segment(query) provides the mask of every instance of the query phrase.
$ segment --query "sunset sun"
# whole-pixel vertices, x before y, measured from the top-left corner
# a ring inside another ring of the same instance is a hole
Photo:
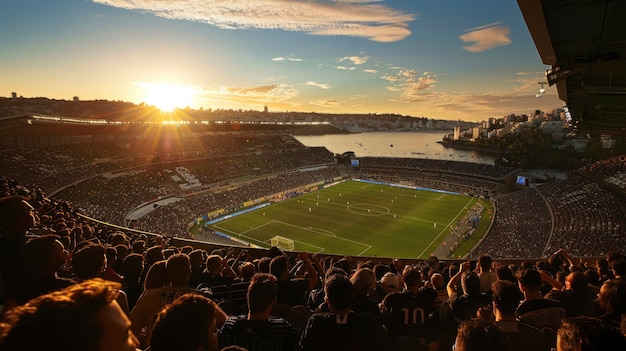
[[[177,108],[183,108],[192,105],[194,91],[191,88],[169,84],[152,84],[146,86],[147,90],[145,97],[145,103],[156,107],[162,111],[166,112],[170,112]]]

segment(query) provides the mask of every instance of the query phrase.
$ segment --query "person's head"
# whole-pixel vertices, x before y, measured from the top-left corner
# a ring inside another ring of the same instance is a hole
[[[159,288],[169,285],[169,280],[166,273],[166,260],[161,260],[151,265],[148,269],[144,282],[144,290]]]
[[[521,291],[529,291],[536,292],[540,291],[542,284],[542,279],[539,271],[531,268],[526,269],[520,269],[518,272],[517,277]]]
[[[331,276],[327,281],[326,279],[324,287],[325,295],[325,300],[331,310],[336,313],[349,311],[354,296],[352,284],[347,276],[339,274]]]
[[[365,294],[369,291],[375,288],[376,284],[376,278],[375,274],[373,270],[369,268],[359,268],[350,278],[350,280],[353,285],[354,295],[360,295]]]
[[[517,280],[514,274],[512,269],[507,265],[499,265],[496,269],[496,276],[498,280],[507,280],[512,282],[517,283]]]
[[[257,273],[251,279],[247,294],[248,306],[250,314],[262,313],[270,311],[276,301],[277,291],[277,280],[275,276],[267,273]]]
[[[24,235],[28,230],[36,224],[36,220],[33,211],[33,207],[27,202],[26,198],[18,195],[0,198],[0,231],[2,231],[4,235]]]
[[[383,276],[380,282],[381,289],[384,294],[388,294],[395,291],[399,291],[403,290],[403,283],[401,277],[391,272],[386,272]]]
[[[614,312],[621,313],[626,313],[626,281],[617,279],[613,279],[604,282],[601,287],[598,296],[598,302],[603,309],[608,313]]]
[[[433,273],[430,277],[430,279],[431,283],[436,290],[444,290],[446,289],[446,285],[445,278],[441,273]]]
[[[622,333],[601,319],[583,316],[564,319],[557,330],[556,351],[611,351],[626,350],[626,338]]]
[[[7,312],[6,317],[0,325],[0,349],[7,350],[96,351],[134,351],[139,343],[130,330],[130,322],[116,301],[120,284],[99,279],[92,279],[36,298]]]
[[[205,270],[212,274],[221,274],[222,267],[223,263],[223,259],[221,256],[214,254],[207,256]]]
[[[402,273],[402,279],[405,285],[408,290],[421,287],[422,283],[422,274],[419,268],[411,266],[406,266]]]
[[[289,266],[288,256],[280,255],[282,256],[277,256],[273,258],[270,262],[270,273],[277,277],[279,280],[287,278]]]
[[[178,253],[169,257],[166,261],[166,274],[172,286],[187,286],[191,275],[191,268],[190,261],[188,255],[182,253]]]
[[[585,275],[582,271],[574,271],[570,273],[565,277],[565,288],[569,290],[578,291],[582,291],[588,287],[588,281]]]
[[[517,308],[522,297],[517,284],[506,280],[497,280],[492,285],[492,297],[494,309],[499,310],[502,315],[509,316],[514,316]]]
[[[107,263],[104,246],[97,244],[87,244],[73,253],[72,258],[72,269],[74,273],[79,280],[84,280],[99,277],[103,273],[106,268]]]
[[[490,255],[484,254],[478,258],[478,265],[480,269],[482,272],[486,272],[490,271],[492,263],[492,259]]]
[[[125,279],[125,280],[129,281],[138,282],[143,272],[144,268],[144,258],[142,254],[133,253],[124,257],[122,264],[122,269],[121,273]]]
[[[473,271],[467,271],[462,274],[461,279],[461,284],[464,295],[475,295],[480,294],[480,279],[477,274]]]
[[[31,238],[24,247],[23,255],[24,263],[30,277],[36,279],[47,277],[53,277],[58,270],[66,263],[67,256],[64,250],[63,244],[59,241],[59,237],[52,234]]]
[[[143,254],[145,249],[145,241],[141,240],[137,240],[133,242],[131,248],[133,253],[136,253]]]
[[[513,350],[512,346],[505,332],[493,321],[486,321],[482,319],[473,319],[461,322],[457,331],[455,346],[455,351],[506,351]]]
[[[272,258],[265,256],[254,261],[256,265],[257,269],[258,272],[263,273],[270,273],[270,263],[272,259]]]
[[[617,277],[626,278],[626,259],[623,258],[615,259],[609,263],[614,276]]]
[[[256,266],[251,262],[245,262],[241,264],[240,264],[238,268],[239,273],[239,277],[246,281],[250,280],[252,277],[256,272]]]
[[[152,246],[145,251],[145,256],[146,264],[149,266],[158,261],[164,260],[165,258],[162,248],[159,246]]]
[[[191,266],[197,268],[203,266],[205,262],[204,253],[204,251],[200,249],[196,249],[191,251],[188,255],[189,255],[190,261]]]
[[[188,351],[215,351],[219,350],[216,331],[216,306],[213,301],[199,294],[189,293],[179,297],[161,311],[156,318],[150,340],[150,346],[152,351],[169,351],[173,350]]]

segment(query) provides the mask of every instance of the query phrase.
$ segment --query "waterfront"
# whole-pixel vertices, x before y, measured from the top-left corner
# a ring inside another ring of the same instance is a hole
[[[334,154],[353,151],[357,157],[367,157],[371,156],[411,158],[422,158],[448,160],[490,164],[494,164],[495,156],[476,152],[471,150],[462,150],[445,147],[439,143],[446,133],[442,132],[366,132],[362,133],[304,136],[294,136],[306,146],[324,146]]]

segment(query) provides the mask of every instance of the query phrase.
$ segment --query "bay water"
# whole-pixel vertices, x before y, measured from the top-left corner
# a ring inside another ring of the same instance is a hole
[[[347,151],[353,151],[356,157],[387,157],[410,158],[422,158],[470,162],[486,164],[494,164],[496,156],[483,154],[470,150],[463,150],[446,147],[439,143],[446,133],[442,132],[364,132],[360,133],[299,136],[293,136],[307,147],[324,146],[334,154],[341,154]]]

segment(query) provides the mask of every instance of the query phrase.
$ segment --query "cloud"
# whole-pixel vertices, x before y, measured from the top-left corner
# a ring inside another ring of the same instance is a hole
[[[366,69],[362,71],[365,71],[363,72],[370,73],[378,73],[378,70],[372,69]]]
[[[458,37],[463,41],[471,44],[463,47],[466,51],[475,53],[476,52],[480,52],[492,49],[497,47],[511,44],[510,33],[510,28],[508,27],[499,25],[499,22],[467,30],[469,32]]]
[[[204,23],[225,29],[280,29],[288,31],[304,32],[313,35],[358,37],[379,42],[392,42],[401,40],[410,35],[409,23],[415,19],[415,15],[400,11],[375,1],[353,0],[332,1],[316,0],[292,0],[288,1],[276,0],[257,1],[245,0],[203,0],[189,1],[167,0],[93,0],[93,2],[119,8],[151,13],[157,16],[177,20],[185,20]]]
[[[437,81],[434,75],[428,72],[419,73],[418,71],[411,69],[400,69],[396,74],[386,74],[380,78],[383,79],[393,84],[386,87],[387,90],[400,93],[400,97],[393,101],[409,103],[420,101],[427,95]]]
[[[330,89],[330,85],[328,84],[319,83],[312,81],[308,81],[306,84],[306,85],[318,87],[322,89]]]
[[[369,58],[369,56],[367,57],[351,56],[347,56],[349,57],[345,57],[338,59],[338,62],[346,61],[346,60],[350,61],[354,64],[356,65],[360,65],[366,63]]]
[[[349,70],[351,71],[356,69],[356,67],[352,67],[340,66],[336,66],[337,69],[344,70]]]
[[[303,59],[291,57],[276,57],[271,59],[273,60],[271,61],[285,61],[302,62],[303,60]]]
[[[272,84],[270,85],[263,85],[244,87],[231,87],[223,86],[216,89],[205,89],[200,93],[196,94],[202,97],[214,101],[221,101],[245,104],[266,104],[272,102],[277,102],[286,101],[297,96],[299,92],[291,86],[284,84]]]
[[[335,99],[328,99],[324,100],[321,100],[311,101],[308,103],[319,107],[330,108],[341,108],[342,106],[341,102]]]

